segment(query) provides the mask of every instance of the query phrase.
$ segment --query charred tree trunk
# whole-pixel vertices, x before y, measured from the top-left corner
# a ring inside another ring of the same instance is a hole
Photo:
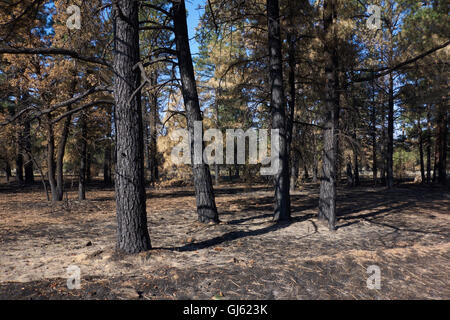
[[[104,184],[109,187],[112,183],[112,176],[111,172],[112,162],[112,149],[111,145],[112,143],[111,130],[111,126],[112,116],[108,110],[108,115],[109,117],[107,123],[107,132],[106,136],[107,136],[104,152],[103,174]]]
[[[289,185],[288,143],[286,125],[287,126],[282,67],[282,60],[280,27],[279,4],[278,0],[267,0],[268,34],[269,55],[270,65],[269,81],[271,89],[271,102],[270,106],[272,121],[272,129],[279,130],[280,140],[278,156],[280,166],[274,177],[275,191],[274,221],[281,221],[290,220],[291,216]]]
[[[386,185],[389,189],[393,188],[394,184],[393,168],[393,164],[394,140],[393,142],[394,136],[394,83],[392,71],[389,75],[388,108],[388,126],[386,158]]]
[[[23,181],[23,151],[24,153],[23,146],[23,135],[19,130],[16,134],[16,178],[17,182],[22,183]]]
[[[206,223],[213,222],[215,223],[219,221],[210,171],[209,166],[202,161],[198,164],[194,156],[194,125],[196,121],[202,121],[202,117],[199,102],[192,59],[190,50],[186,17],[185,1],[181,0],[177,2],[173,2],[173,16],[175,35],[176,48],[182,86],[182,92],[186,110],[188,131],[191,139],[191,155],[198,217],[198,221]],[[201,150],[203,151],[203,140]]]
[[[386,139],[386,123],[385,106],[383,102],[382,113],[382,118],[381,139],[381,144],[380,142],[381,148],[381,157],[382,161],[381,162],[381,166],[380,175],[381,183],[385,185],[386,183],[386,157],[387,159],[386,152],[386,146],[387,148]]]
[[[353,149],[354,163],[354,174],[353,172],[354,186],[356,187],[360,185],[359,168],[358,149],[357,145],[355,145]],[[357,140],[356,129],[353,134],[353,138],[356,144]]]
[[[296,187],[297,179],[298,181],[299,171],[300,157],[300,153],[294,145],[293,147],[292,145],[290,154],[291,154],[290,178],[290,191],[294,191]]]
[[[295,141],[298,135],[296,123],[294,121],[295,119],[296,97],[295,70],[296,66],[295,56],[296,42],[296,35],[294,31],[293,20],[293,4],[290,3],[291,7],[290,14],[290,27],[291,29],[288,35],[289,51],[289,114],[287,126],[288,139],[287,144],[287,153],[290,160],[290,178],[289,185],[290,191],[294,191],[298,177],[299,165],[299,152],[296,146],[293,145],[293,141]]]
[[[445,186],[446,182],[446,168],[447,146],[448,129],[447,122],[447,116],[448,112],[444,104],[438,105],[438,122],[437,126],[438,128],[437,132],[436,147],[438,151],[436,156],[437,162],[436,166],[437,172],[437,182]]]
[[[371,129],[372,151],[372,163],[373,163],[372,167],[373,181],[375,187],[377,184],[377,148],[376,133],[377,135],[376,126],[376,112],[375,89],[374,81],[372,78],[372,100],[371,121]]]
[[[139,2],[130,0],[113,0],[114,24],[114,59],[113,66],[115,74],[114,85],[116,142],[116,161],[115,180],[117,225],[117,249],[126,253],[136,253],[149,250],[151,245],[147,224],[144,161],[144,147],[141,99],[141,93],[138,89],[140,85],[140,74],[136,66],[140,59],[139,52],[139,23],[138,14]]]
[[[52,122],[52,118],[50,114],[48,114],[46,119],[47,123],[47,161],[48,177],[50,188],[52,201],[54,202],[58,201],[57,186],[55,175],[55,163],[54,159],[55,145],[54,131]]]
[[[92,158],[92,154],[90,150],[89,146],[88,146],[86,167],[86,182],[89,183],[91,182],[91,172]]]
[[[63,163],[66,145],[69,133],[70,126],[71,122],[71,118],[69,115],[65,120],[62,131],[60,140],[58,146],[56,162],[56,177],[57,187],[56,185],[57,191],[57,201],[63,201],[64,185],[64,180]],[[68,110],[69,112],[70,108],[69,106]]]
[[[420,115],[418,118],[418,127],[419,135],[418,139],[419,145],[419,155],[420,165],[421,179],[421,183],[425,183],[425,168],[424,159],[423,140],[423,134],[421,125],[420,121],[421,123]]]
[[[426,180],[428,185],[431,181],[431,122],[430,105],[427,105],[427,137],[426,135],[427,141],[427,145],[426,149],[427,155],[427,173]]]
[[[350,159],[349,159],[347,163],[346,173],[347,177],[347,186],[349,187],[353,187],[354,185],[354,179],[352,171],[352,167]]]
[[[31,126],[30,121],[25,120],[24,125],[24,149],[25,153],[24,157],[25,161],[24,168],[25,166],[25,183],[28,184],[32,184],[34,181],[33,163],[31,155],[32,153],[31,132]]]
[[[79,182],[78,187],[78,200],[86,200],[86,177],[87,155],[87,121],[85,112],[83,112],[80,118],[80,128],[81,132],[80,137],[80,162],[78,178]]]
[[[157,181],[159,177],[157,157],[157,134],[158,106],[158,97],[156,92],[151,94],[150,113],[149,129],[150,131],[149,150],[149,159],[150,181],[153,185]],[[153,71],[151,79],[153,87],[157,85],[157,73]]]
[[[8,183],[9,183],[11,175],[11,168],[8,160],[4,160],[6,161],[5,167],[6,181]]]
[[[336,13],[336,0],[326,0],[324,3],[324,38],[325,74],[326,78],[325,87],[325,119],[323,136],[324,142],[324,147],[322,161],[322,173],[320,185],[319,212],[319,219],[328,219],[328,222],[330,230],[335,230],[336,216],[336,160],[337,145],[336,132],[338,123],[339,103],[339,99],[338,90],[339,86],[338,75],[338,58],[335,29]]]

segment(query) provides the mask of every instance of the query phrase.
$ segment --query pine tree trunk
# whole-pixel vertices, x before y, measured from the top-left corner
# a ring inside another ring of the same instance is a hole
[[[373,182],[375,187],[377,184],[377,150],[376,133],[377,135],[376,128],[376,110],[375,91],[374,80],[372,80],[372,102],[371,123],[371,129],[372,151],[372,164],[373,162],[372,168]]]
[[[283,221],[290,220],[291,216],[289,185],[289,171],[288,146],[286,124],[286,109],[284,93],[282,66],[282,57],[281,44],[280,27],[279,4],[278,0],[267,0],[268,32],[268,37],[270,69],[269,80],[271,91],[271,102],[270,106],[272,121],[272,129],[279,130],[280,139],[278,159],[280,167],[274,176],[275,196],[274,221]]]
[[[17,182],[22,183],[23,181],[23,136],[22,134],[19,130],[16,134],[16,178]]]
[[[139,52],[139,27],[138,14],[139,2],[131,0],[113,0],[114,24],[114,59],[113,66],[115,74],[114,87],[115,106],[116,154],[115,186],[116,194],[117,232],[117,249],[126,253],[136,253],[149,250],[151,245],[147,224],[144,164],[144,153],[143,126],[141,104],[141,95],[140,91],[135,92],[140,85],[140,75],[139,70],[136,66],[140,59]]]
[[[391,72],[389,75],[389,89],[388,93],[389,97],[388,100],[388,130],[387,141],[386,164],[386,184],[389,189],[393,188],[394,183],[393,170],[393,155],[394,149],[393,145],[394,141],[393,142],[394,136],[394,84],[393,75]]]
[[[157,132],[158,108],[158,98],[157,93],[152,93],[151,97],[150,110],[150,119],[149,124],[150,128],[149,153],[149,157],[150,181],[153,185],[158,180],[158,176],[157,147]],[[157,73],[153,71],[151,78],[152,86],[157,86]]]
[[[91,182],[91,170],[92,158],[92,154],[88,146],[87,156],[86,171],[86,182],[89,183]]]
[[[428,185],[431,181],[431,120],[430,107],[431,106],[427,105],[427,145],[426,149],[427,155],[427,175],[426,180]]]
[[[296,50],[296,35],[293,28],[293,4],[290,2],[291,8],[289,15],[290,19],[290,28],[292,28],[288,35],[289,51],[289,97],[290,95],[289,104],[289,114],[287,127],[288,137],[287,147],[288,147],[287,153],[290,159],[290,178],[289,185],[290,191],[294,191],[295,189],[298,178],[299,164],[300,158],[298,149],[293,145],[293,141],[296,141],[298,133],[297,130],[297,126],[295,122],[296,94],[295,74],[296,68],[295,52]]]
[[[32,184],[34,181],[34,177],[32,155],[31,131],[31,126],[30,121],[26,120],[24,123],[24,146],[25,156],[24,154],[25,163],[24,168],[25,166],[25,183],[28,184]]]
[[[325,84],[325,111],[326,109],[323,137],[324,141],[322,163],[322,173],[320,185],[319,210],[319,219],[323,219],[327,218],[330,230],[335,230],[336,216],[336,164],[337,144],[336,133],[338,121],[339,103],[339,99],[338,90],[339,86],[338,75],[338,56],[336,48],[336,39],[334,22],[336,19],[336,0],[326,0],[324,3],[324,24],[325,40],[324,46],[325,68],[326,83]]]
[[[359,168],[358,150],[359,149],[355,146],[353,150],[354,162],[354,173],[353,171],[354,185],[355,187],[360,185]],[[357,140],[356,129],[353,134],[353,138],[356,143]]]
[[[6,161],[5,170],[6,178],[6,182],[9,183],[11,175],[11,168],[8,160],[4,160]]]
[[[55,144],[54,133],[51,115],[49,113],[46,120],[47,122],[47,159],[48,177],[50,188],[52,201],[54,202],[58,201],[57,186],[55,175],[55,163],[54,158]]]
[[[423,134],[421,125],[420,120],[421,122],[420,115],[418,118],[419,140],[419,155],[420,165],[421,179],[421,183],[425,183],[425,168],[424,159],[423,140]]]
[[[80,163],[78,179],[79,180],[78,189],[78,199],[82,201],[86,199],[86,176],[87,154],[87,125],[86,121],[87,121],[85,112],[83,112],[80,118],[80,127],[81,131],[80,142],[79,141],[80,147]]]
[[[64,188],[63,165],[66,144],[68,138],[71,121],[71,116],[66,117],[58,146],[56,162],[56,179],[57,187],[56,185],[57,193],[57,201],[62,201],[63,199]],[[69,106],[68,111],[71,110]]]
[[[110,186],[112,183],[112,177],[111,172],[112,160],[111,158],[112,150],[111,146],[112,142],[111,132],[111,128],[112,114],[111,116],[109,109],[107,113],[108,114],[107,129],[107,135],[106,133],[107,138],[104,151],[103,175],[103,177],[105,186]]]
[[[438,150],[437,163],[438,182],[443,185],[446,185],[446,168],[447,146],[448,129],[447,122],[447,113],[448,113],[446,105],[442,104],[438,106],[438,128],[437,135],[438,133],[437,146]]]
[[[192,60],[189,43],[186,16],[185,0],[181,0],[173,3],[173,17],[175,33],[175,38],[179,69],[181,78],[183,99],[186,110],[188,131],[191,139],[191,156],[198,217],[198,221],[206,223],[219,221],[210,171],[208,165],[202,162],[197,164],[194,160],[194,123],[202,120]]]

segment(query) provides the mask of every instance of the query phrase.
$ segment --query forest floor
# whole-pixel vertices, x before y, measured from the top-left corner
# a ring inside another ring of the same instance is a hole
[[[0,184],[0,299],[450,299],[450,202],[448,188],[423,186],[405,183],[391,190],[380,187],[338,188],[338,231],[330,232],[326,225],[316,219],[318,200],[318,185],[305,183],[292,196],[293,219],[291,223],[272,224],[273,188],[264,185],[230,184],[224,183],[216,189],[216,199],[222,223],[215,225],[203,225],[196,222],[195,200],[192,187],[157,189],[149,189],[147,202],[149,227],[153,250],[137,255],[126,256],[115,253],[116,228],[114,190],[92,187],[85,202],[76,201],[76,190],[69,191],[66,200],[56,205],[48,203],[38,184],[33,188],[20,188],[12,184]],[[81,289],[68,290],[66,269],[70,264],[81,268]],[[377,265],[381,272],[381,289],[369,289],[367,267]]]

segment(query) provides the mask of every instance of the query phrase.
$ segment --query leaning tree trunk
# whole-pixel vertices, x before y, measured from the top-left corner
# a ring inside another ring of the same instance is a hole
[[[219,221],[210,171],[209,166],[202,161],[199,164],[194,158],[194,125],[196,121],[202,121],[202,117],[199,102],[192,59],[190,50],[186,17],[185,1],[181,0],[177,2],[173,2],[173,16],[177,56],[182,86],[182,91],[187,117],[187,123],[191,144],[191,156],[198,217],[198,221],[206,223]],[[203,150],[203,140],[202,142],[202,152]]]
[[[114,20],[114,57],[113,67],[115,75],[114,84],[115,110],[115,125],[117,138],[116,153],[115,187],[116,193],[117,233],[117,249],[126,253],[136,253],[149,250],[151,245],[147,224],[144,164],[144,153],[143,126],[141,104],[141,93],[138,89],[140,85],[140,75],[139,70],[136,66],[140,59],[139,52],[139,25],[138,14],[139,2],[131,0],[114,0],[113,4]]]
[[[325,39],[324,43],[325,71],[326,80],[325,85],[325,112],[326,110],[323,136],[324,142],[322,162],[322,175],[320,179],[319,219],[323,219],[327,218],[330,230],[335,230],[336,216],[336,162],[337,144],[336,133],[338,121],[339,103],[339,99],[338,90],[339,86],[338,75],[338,56],[336,48],[336,39],[334,22],[336,18],[336,0],[326,0],[324,4],[324,27]]]
[[[271,101],[270,106],[272,121],[272,129],[279,130],[280,139],[278,156],[279,160],[279,165],[278,172],[274,175],[275,195],[274,221],[283,221],[290,220],[291,216],[289,183],[288,144],[286,125],[286,109],[284,93],[282,66],[282,57],[281,44],[280,27],[279,4],[278,0],[267,0],[266,4],[267,8],[268,26],[269,66],[269,80],[271,91]]]

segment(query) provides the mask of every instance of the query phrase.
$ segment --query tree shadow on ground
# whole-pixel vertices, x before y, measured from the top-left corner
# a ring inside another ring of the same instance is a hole
[[[253,236],[257,236],[289,227],[290,225],[311,219],[314,216],[310,214],[297,217],[291,218],[291,221],[285,222],[274,223],[266,227],[261,228],[256,230],[244,231],[232,231],[216,237],[206,240],[199,242],[184,245],[180,247],[160,248],[153,248],[158,249],[174,251],[182,252],[191,251],[195,251],[212,247],[219,245],[223,243],[228,242],[235,240]]]

